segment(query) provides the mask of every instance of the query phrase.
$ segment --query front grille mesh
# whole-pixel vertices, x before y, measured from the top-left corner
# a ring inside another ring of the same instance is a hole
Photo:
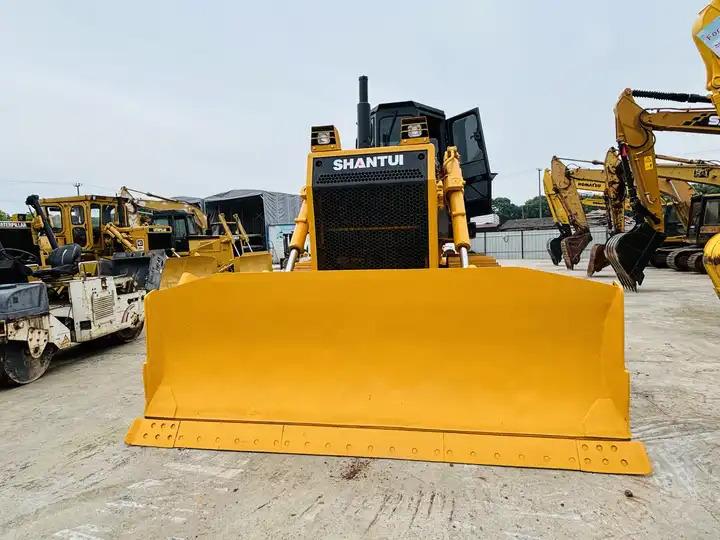
[[[356,183],[363,182],[395,182],[422,178],[422,172],[418,169],[414,168],[412,169],[398,169],[388,170],[333,173],[320,174],[315,181],[315,185]]]
[[[423,268],[428,266],[427,182],[420,169],[406,169],[322,175],[326,177],[333,177],[333,182],[322,182],[317,177],[313,190],[318,266],[322,270],[359,269],[381,269]]]

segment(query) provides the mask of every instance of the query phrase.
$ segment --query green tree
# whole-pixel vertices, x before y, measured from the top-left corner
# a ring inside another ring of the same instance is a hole
[[[540,208],[542,212],[542,217],[550,217],[551,215],[548,203],[546,197],[542,196],[535,196],[524,203],[521,208],[521,213],[527,218],[535,218],[540,217]]]
[[[492,200],[492,206],[493,212],[499,216],[501,224],[510,219],[519,219],[522,215],[522,210],[509,199],[504,197],[500,197]]]
[[[1,209],[0,210],[0,221],[5,220],[9,220],[11,216]]]
[[[713,194],[720,193],[720,186],[709,185],[703,184],[692,184],[693,188],[700,194]]]

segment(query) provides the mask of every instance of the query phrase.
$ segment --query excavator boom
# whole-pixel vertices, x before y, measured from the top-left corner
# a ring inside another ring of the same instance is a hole
[[[612,237],[607,244],[607,256],[623,286],[628,289],[637,290],[637,286],[643,282],[644,270],[658,247],[662,245],[666,237],[658,173],[657,158],[654,147],[654,131],[667,131],[720,134],[720,123],[715,109],[655,110],[645,110],[637,104],[634,97],[645,97],[659,99],[670,99],[686,102],[710,102],[709,98],[690,94],[675,94],[628,90],[622,93],[615,108],[617,137],[620,151],[622,173],[628,185],[628,192],[636,224],[631,231]]]

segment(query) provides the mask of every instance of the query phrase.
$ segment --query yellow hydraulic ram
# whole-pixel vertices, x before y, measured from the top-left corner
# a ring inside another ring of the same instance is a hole
[[[333,126],[313,127],[303,204],[292,243],[291,268],[310,237],[310,271],[218,274],[148,294],[146,303],[148,357],[144,367],[145,410],[128,431],[126,442],[134,445],[385,458],[561,469],[647,475],[652,469],[642,443],[629,440],[629,376],[624,366],[623,293],[621,287],[528,269],[473,266],[464,214],[462,156],[457,150],[480,140],[477,130],[453,130],[469,137],[443,149],[443,137],[429,132],[425,117],[398,118],[400,144],[343,150]],[[454,243],[461,268],[444,261],[448,243]],[[561,324],[574,329],[560,338],[551,330]],[[444,157],[442,169],[436,167],[438,149]],[[438,114],[438,110],[423,106],[425,114]],[[382,133],[374,133],[373,141],[383,141]],[[478,313],[490,314],[478,325]],[[583,325],[577,325],[577,313],[583,313]],[[465,347],[470,338],[481,347]]]

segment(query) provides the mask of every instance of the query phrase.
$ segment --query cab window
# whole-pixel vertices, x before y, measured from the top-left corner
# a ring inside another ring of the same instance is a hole
[[[85,214],[83,206],[72,206],[70,212],[71,225],[76,226],[85,224]]]
[[[400,123],[401,119],[399,115],[396,114],[391,116],[387,116],[380,119],[379,123],[380,135],[380,146],[395,146],[400,144]]]
[[[61,207],[57,206],[49,206],[44,208],[51,227],[53,231],[57,232],[62,231],[63,227],[62,218],[62,211]]]
[[[99,242],[101,235],[101,210],[100,205],[96,204],[92,204],[90,210],[90,216],[92,227],[94,241],[95,243]]]
[[[716,225],[720,224],[720,199],[713,200],[707,200],[704,217],[704,225]]]
[[[109,223],[113,223],[117,224],[119,223],[116,206],[110,205],[103,205],[102,210],[103,211],[102,216],[102,224],[104,225]]]
[[[175,237],[183,239],[187,237],[188,233],[186,225],[186,221],[184,217],[179,217],[175,219],[173,232]]]
[[[453,134],[453,140],[458,149],[463,163],[479,160],[483,158],[481,150],[476,140],[476,134],[479,130],[478,122],[476,116],[471,114],[455,121],[452,126]]]

